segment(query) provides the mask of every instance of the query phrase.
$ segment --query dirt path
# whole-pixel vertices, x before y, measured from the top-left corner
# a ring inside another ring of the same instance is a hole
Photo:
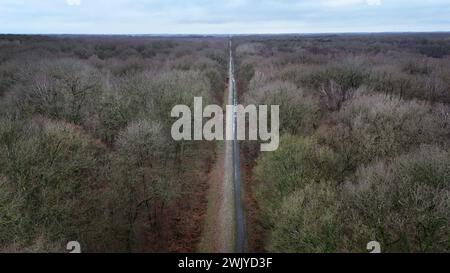
[[[208,207],[204,229],[203,236],[198,248],[198,252],[217,253],[230,253],[235,251],[235,224],[234,197],[233,148],[232,141],[223,141],[217,145],[217,156],[216,161],[209,176]],[[225,95],[228,96],[228,91]]]

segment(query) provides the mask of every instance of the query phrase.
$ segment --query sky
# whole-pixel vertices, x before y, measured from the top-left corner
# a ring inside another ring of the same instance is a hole
[[[346,32],[395,32],[450,31],[450,0],[132,0],[0,0],[0,33],[31,34],[256,34],[279,33],[323,33]]]

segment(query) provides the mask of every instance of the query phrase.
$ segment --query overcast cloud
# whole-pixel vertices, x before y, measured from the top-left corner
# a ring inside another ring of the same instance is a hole
[[[305,33],[328,32],[373,32],[396,31],[450,31],[450,0],[296,0],[145,0],[0,0],[0,33],[42,33],[93,34],[195,34],[256,33]]]

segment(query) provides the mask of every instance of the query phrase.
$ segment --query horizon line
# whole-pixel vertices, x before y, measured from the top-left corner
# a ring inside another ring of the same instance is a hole
[[[450,30],[446,31],[359,31],[337,32],[290,32],[282,33],[284,32],[262,33],[222,33],[224,34],[216,33],[141,33],[143,34],[131,33],[0,33],[0,36],[14,35],[31,36],[257,36],[280,35],[323,35],[356,34],[450,34]]]

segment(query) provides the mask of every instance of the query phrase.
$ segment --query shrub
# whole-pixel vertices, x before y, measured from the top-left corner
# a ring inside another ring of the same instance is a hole
[[[349,183],[344,187],[343,194],[344,205],[341,211],[347,216],[345,224],[352,228],[346,236],[350,243],[349,247],[354,251],[363,251],[364,244],[371,240],[379,240],[384,252],[447,252],[450,247],[450,197],[450,187],[448,181],[450,181],[450,153],[433,146],[422,146],[419,150],[396,158],[389,162],[380,162],[370,166],[359,168],[353,183]]]
[[[354,158],[357,165],[366,163],[376,158],[395,155],[424,143],[444,143],[446,140],[446,133],[442,123],[433,112],[431,107],[425,103],[414,101],[403,101],[397,97],[378,95],[364,95],[358,94],[341,109],[338,116],[344,125],[344,130],[348,130],[349,136],[347,146],[351,148],[350,155]],[[336,139],[336,142],[341,142],[343,139]]]
[[[238,89],[240,93],[244,93],[248,91],[248,86],[253,77],[255,73],[255,65],[251,62],[247,62],[247,61],[238,66],[237,73],[238,85]]]
[[[376,91],[387,94],[397,95],[401,97],[412,89],[413,85],[411,77],[405,74],[400,72],[394,68],[388,67],[386,68],[378,68],[373,70],[368,81],[368,85]]]
[[[10,104],[18,107],[21,115],[27,117],[33,114],[39,114],[48,116],[54,118],[64,119],[73,122],[77,124],[81,124],[88,119],[93,114],[93,110],[102,89],[102,84],[101,77],[95,69],[84,63],[76,60],[66,59],[49,62],[44,61],[30,70],[23,72],[24,79],[21,79],[21,84],[14,89],[10,96]]]
[[[210,83],[211,87],[211,95],[213,95],[213,101],[220,102],[223,98],[223,92],[225,89],[225,82],[224,73],[222,72],[218,69],[211,68],[206,70],[205,70],[204,74],[208,79]]]
[[[278,150],[270,153],[264,154],[257,160],[257,164],[254,170],[255,178],[260,182],[257,187],[258,195],[258,201],[265,213],[276,218],[276,211],[280,205],[283,199],[297,189],[301,189],[310,183],[324,181],[331,181],[339,176],[340,166],[336,159],[336,155],[328,148],[318,145],[314,139],[287,135],[284,135],[280,140],[280,146]]]
[[[23,127],[14,142],[1,143],[1,151],[0,164],[3,176],[1,187],[0,210],[1,208],[0,243],[6,245],[17,243],[24,247],[30,246],[44,232],[48,239],[55,242],[66,241],[76,239],[84,243],[90,239],[84,232],[89,226],[97,211],[93,191],[96,186],[96,173],[93,167],[96,163],[95,155],[96,149],[85,136],[68,124],[46,120],[36,120]],[[3,131],[3,135],[13,133]]]
[[[172,124],[173,120],[170,115],[172,107],[181,103],[192,107],[195,96],[203,97],[205,105],[212,102],[211,86],[207,76],[197,71],[179,71],[175,70],[158,74],[147,71],[136,75],[130,75],[121,79],[113,89],[102,98],[99,109],[99,122],[98,135],[110,143],[113,143],[119,131],[126,127],[129,122],[141,119],[161,120],[162,125],[167,127]]]
[[[377,66],[373,69],[369,79],[366,80],[368,86],[381,93],[396,95],[402,98],[409,99],[419,99],[434,102],[441,102],[446,103],[450,102],[450,97],[448,92],[449,82],[447,76],[447,66],[444,62],[414,57],[408,55],[408,60],[398,59],[395,64]]]
[[[260,43],[245,43],[237,46],[235,51],[236,51],[237,56],[248,55],[255,55],[262,51],[262,50],[265,46],[264,44]]]
[[[433,72],[433,68],[434,67],[426,58],[424,59],[409,59],[403,63],[402,64],[402,71],[407,73],[411,75],[428,75],[432,73]]]
[[[424,45],[418,48],[418,49],[420,53],[429,57],[438,58],[442,58],[445,56],[450,55],[450,47],[449,45],[440,43],[441,44],[432,44]]]
[[[304,95],[303,91],[297,88],[292,84],[288,82],[275,81],[267,84],[257,89],[252,89],[245,95],[244,100],[247,104],[264,105],[280,105],[280,131],[283,133],[308,135],[312,132],[319,122],[320,116],[320,110],[316,102],[311,97]]]
[[[0,97],[10,89],[17,81],[17,76],[19,68],[17,63],[13,62],[7,62],[2,64],[0,68]]]
[[[278,212],[274,227],[270,237],[269,247],[269,251],[274,252],[295,252],[320,253],[337,252],[341,242],[340,234],[341,226],[339,215],[341,209],[335,189],[329,183],[314,183],[308,184],[302,189],[297,190],[287,197],[283,202]]]
[[[194,100],[194,97],[202,97],[204,105],[212,103],[211,85],[207,77],[199,71],[179,71],[176,70],[164,73],[155,79],[154,87],[156,91],[154,94],[154,103],[155,107],[153,109],[156,114],[158,119],[171,124],[173,120],[170,116],[171,110],[175,105],[182,104],[187,105],[192,108]]]
[[[323,67],[315,66],[315,69],[311,70],[302,76],[301,75],[298,84],[307,87],[312,88],[316,90],[320,90],[320,88],[332,81],[338,84],[343,90],[357,89],[364,83],[368,76],[367,69],[362,61],[358,59],[348,59],[343,62],[339,64],[333,64]]]
[[[152,227],[159,226],[163,211],[180,193],[180,188],[177,173],[170,170],[171,166],[169,164],[173,158],[173,150],[160,124],[146,120],[141,120],[130,124],[119,133],[117,140],[117,152],[111,156],[111,164],[110,185],[108,195],[108,201],[114,204],[112,209],[114,226],[112,227],[114,236],[119,237],[124,244],[120,248],[130,252],[135,246],[135,224],[140,215],[144,215],[147,223]]]
[[[160,124],[146,120],[142,120],[135,122],[131,122],[124,130],[119,133],[116,143],[116,147],[119,153],[128,164],[139,166],[151,159],[157,159],[166,154],[167,152],[168,139],[164,132],[162,127]]]

